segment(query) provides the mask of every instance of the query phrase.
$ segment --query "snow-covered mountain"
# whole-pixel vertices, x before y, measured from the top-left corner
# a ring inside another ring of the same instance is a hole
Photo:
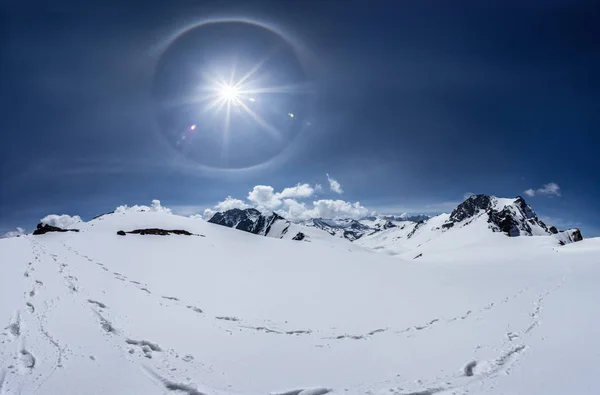
[[[278,238],[283,238],[292,225],[295,235],[299,232],[306,233],[306,228],[316,228],[334,236],[343,238],[353,242],[359,240],[361,245],[379,250],[414,250],[420,248],[424,239],[428,242],[449,233],[463,235],[466,239],[472,239],[472,235],[456,230],[477,221],[484,225],[486,233],[500,232],[508,236],[554,236],[553,240],[560,244],[566,244],[584,239],[578,229],[573,229],[559,232],[555,227],[549,227],[538,218],[532,207],[528,205],[521,196],[511,199],[482,195],[473,195],[457,206],[450,215],[444,214],[432,218],[425,216],[376,216],[366,217],[360,220],[350,219],[329,219],[315,218],[295,225],[274,213],[261,214],[258,210],[252,208],[243,210],[235,209],[215,214],[209,222],[246,231],[251,233]],[[411,239],[422,241],[415,245]],[[443,236],[442,240],[449,239]]]
[[[458,206],[451,214],[447,222],[442,225],[443,229],[448,229],[457,224],[468,225],[471,221],[476,219],[483,215],[487,216],[487,220],[490,225],[490,229],[495,232],[500,231],[505,233],[509,236],[513,236],[527,235],[527,236],[557,233],[557,231],[551,232],[546,225],[537,216],[531,207],[525,201],[522,197],[511,199],[498,198],[480,194],[471,196]]]
[[[277,238],[284,238],[288,231],[296,230],[293,236],[296,236],[303,229],[305,234],[308,228],[315,228],[326,232],[331,235],[342,237],[352,241],[358,239],[366,232],[373,230],[368,226],[364,225],[355,220],[334,220],[314,219],[297,224],[294,224],[275,213],[262,213],[254,208],[240,209],[235,208],[222,212],[215,213],[208,221],[209,222],[259,235]]]
[[[262,213],[253,208],[245,209],[233,209],[222,212],[215,213],[207,222],[243,231],[261,236],[265,236],[273,238],[308,242],[315,241],[327,241],[327,243],[337,243],[337,240],[329,240],[334,233],[328,232],[316,226],[305,226],[305,224],[297,224],[287,220],[275,213]],[[349,247],[344,244],[348,248],[352,249],[355,247]]]
[[[157,205],[152,210],[120,209],[87,222],[75,222],[66,233],[49,227],[45,233],[0,239],[0,321],[0,394],[197,394],[216,395],[263,394],[286,395],[445,394],[595,394],[600,357],[594,301],[600,297],[600,292],[593,279],[600,277],[600,239],[590,239],[562,246],[557,243],[564,233],[532,237],[508,237],[490,221],[490,208],[498,212],[519,203],[497,201],[489,207],[474,210],[463,217],[444,215],[420,223],[406,222],[351,242],[313,227],[291,223],[283,238],[263,237],[201,220],[174,215]],[[277,218],[265,234],[274,235],[274,226],[288,222]],[[293,240],[297,230],[307,231],[302,241]],[[419,250],[423,255],[416,261],[412,259]]]
[[[410,223],[379,233],[368,236],[356,242],[362,246],[393,255],[399,255],[406,259],[426,258],[432,255],[438,259],[443,255],[458,248],[473,248],[479,244],[484,245],[491,252],[497,250],[499,254],[506,244],[507,237],[524,236],[542,236],[555,246],[583,240],[582,235],[578,229],[559,231],[554,227],[549,227],[539,219],[532,208],[520,197],[511,199],[482,195],[473,195],[460,204],[449,214],[442,214],[419,223]]]
[[[341,237],[353,241],[358,239],[365,234],[373,232],[373,228],[358,221],[353,219],[340,219],[336,220],[330,219],[323,219],[319,218],[303,222],[303,225],[320,229],[334,236]]]
[[[354,241],[366,235],[370,235],[405,223],[415,221],[420,222],[428,219],[430,217],[422,215],[414,216],[402,215],[404,216],[373,216],[360,219],[330,219],[316,218],[299,222],[300,226],[319,229],[331,235]],[[245,209],[231,209],[224,212],[216,212],[208,221],[210,222],[264,236],[283,238],[290,229],[290,225],[298,231],[302,231],[302,227],[293,226],[291,221],[287,220],[275,213],[263,213],[253,208]]]
[[[264,215],[259,211],[253,208],[243,209],[235,209],[216,213],[207,221],[209,222],[263,236],[280,237],[287,232],[290,222],[285,220],[280,216],[274,213]]]

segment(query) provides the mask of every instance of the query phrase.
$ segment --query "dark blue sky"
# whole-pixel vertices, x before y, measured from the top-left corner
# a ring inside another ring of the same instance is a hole
[[[19,226],[30,229],[46,213],[80,214],[85,219],[121,204],[147,204],[155,198],[182,213],[200,212],[229,195],[243,199],[255,185],[271,185],[278,191],[298,183],[327,184],[326,172],[341,183],[345,193],[332,195],[326,187],[321,198],[345,199],[384,213],[449,211],[469,192],[511,197],[553,182],[560,187],[560,196],[542,191],[526,199],[540,215],[561,227],[580,226],[585,236],[600,236],[600,136],[600,6],[598,2],[558,1],[417,2],[337,1],[207,2],[195,1],[166,2],[29,2],[7,1],[2,2],[0,70],[1,139],[0,150],[0,233]],[[171,133],[181,125],[202,124],[208,116],[180,109],[161,117],[156,105],[157,89],[161,100],[185,93],[186,82],[195,78],[184,69],[200,59],[177,57],[191,52],[196,39],[205,63],[214,60],[228,68],[231,59],[247,64],[258,62],[259,42],[279,46],[272,65],[261,71],[269,83],[302,85],[311,91],[297,100],[284,95],[268,105],[274,110],[264,118],[289,134],[276,143],[245,130],[243,118],[235,121],[230,153],[209,159],[215,139],[205,141],[192,151],[175,146]],[[205,30],[186,47],[180,40],[179,54],[164,55],[167,41],[195,21],[213,17],[241,18],[264,21],[276,26],[292,43],[277,44],[278,37],[262,37],[259,30],[244,35],[244,44],[235,48],[224,32]],[[251,169],[227,171],[198,166],[218,163],[220,168],[263,163]],[[285,117],[291,107],[300,114],[293,123]],[[290,59],[288,44],[294,49],[298,59]],[[287,149],[273,160],[268,160],[285,145]]]

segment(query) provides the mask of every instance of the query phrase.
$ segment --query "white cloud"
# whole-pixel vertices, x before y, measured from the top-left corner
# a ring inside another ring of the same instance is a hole
[[[115,209],[115,213],[136,212],[161,212],[171,214],[171,209],[166,207],[162,206],[160,200],[152,200],[151,206],[139,205],[135,205],[130,207],[126,205],[119,206]]]
[[[225,211],[236,208],[241,209],[245,209],[250,207],[250,206],[241,200],[232,198],[233,197],[229,196],[223,201],[218,203],[218,204],[214,206],[215,210],[220,211]]]
[[[282,192],[275,194],[275,197],[280,199],[289,198],[307,198],[313,195],[316,190],[308,184],[297,184],[295,187],[285,188]]]
[[[307,209],[305,204],[297,201],[293,199],[284,199],[283,203],[284,209],[278,211],[278,214],[289,220],[294,221],[302,221],[311,218],[310,210]]]
[[[330,185],[330,189],[334,192],[341,194],[343,193],[343,190],[340,183],[336,180],[330,177],[329,174],[326,174],[327,177]]]
[[[325,218],[329,219],[344,218],[350,218],[359,219],[369,214],[369,210],[361,205],[359,202],[352,203],[341,200],[335,200],[325,199],[312,202],[313,208],[307,208],[305,204],[292,199],[284,199],[284,209],[277,213],[292,221],[298,221],[307,220],[313,218]]]
[[[261,185],[256,185],[253,189],[248,195],[247,199],[257,208],[260,210],[267,210],[272,211],[276,209],[281,206],[282,202],[280,198],[275,195],[273,187],[269,186]]]
[[[324,199],[313,201],[312,205],[299,201],[314,195],[316,191],[323,190],[320,184],[313,186],[306,183],[286,188],[277,193],[273,187],[265,185],[257,185],[247,194],[247,202],[229,197],[224,201],[209,209],[204,211],[204,218],[208,219],[218,212],[236,208],[244,209],[250,207],[254,207],[260,211],[265,212],[273,211],[286,218],[293,221],[300,221],[312,218],[360,218],[368,215],[369,211],[358,202],[353,203],[342,200],[334,200]],[[343,193],[340,184],[328,176],[332,189],[339,193]]]
[[[151,201],[153,202],[152,203],[151,207],[152,211],[159,212],[171,213],[171,211],[170,209],[163,206],[161,204],[160,200],[155,199]]]
[[[281,192],[275,192],[273,187],[265,185],[257,185],[247,195],[248,204],[242,200],[235,199],[230,196],[213,207],[204,211],[204,218],[209,219],[217,212],[227,211],[234,208],[245,209],[250,207],[254,207],[261,211],[275,211],[281,208],[285,200],[294,199],[303,199],[312,196],[315,192],[315,188],[306,183],[302,184],[300,183],[293,187],[284,188]]]
[[[50,214],[40,220],[41,223],[65,229],[65,228],[69,228],[79,223],[83,222],[80,216],[72,216],[65,214],[62,215]]]
[[[528,189],[524,191],[525,195],[532,197],[537,195],[554,196],[561,196],[560,187],[557,183],[553,182],[546,184],[542,187],[537,189]]]
[[[545,184],[543,188],[540,189],[539,188],[537,192],[541,194],[552,195],[560,196],[561,195],[560,190],[560,186],[555,183],[548,183],[550,184]]]
[[[321,184],[315,184],[314,188],[314,192],[317,193],[321,193],[323,192],[323,188]]]
[[[0,236],[0,238],[7,238],[20,236],[25,234],[25,232],[23,228],[17,227],[16,230],[7,232],[2,236]]]
[[[314,209],[313,207],[314,217],[329,218],[353,218],[357,219],[361,217],[366,216],[369,212],[369,210],[362,206],[358,201],[353,204],[342,200],[319,200],[314,202],[313,201]]]
[[[189,216],[189,218],[194,219],[203,219],[203,215],[201,214],[193,214]]]

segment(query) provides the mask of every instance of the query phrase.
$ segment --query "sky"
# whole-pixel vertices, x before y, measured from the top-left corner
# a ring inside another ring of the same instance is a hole
[[[579,227],[585,237],[600,236],[600,77],[600,7],[597,2],[571,1],[404,2],[364,1],[189,1],[22,2],[2,1],[0,68],[1,141],[0,146],[0,234],[21,227],[29,231],[46,214],[80,215],[85,220],[121,205],[150,204],[154,198],[178,214],[191,215],[226,207],[248,205],[285,211],[289,216],[387,214],[449,212],[469,194],[480,193],[505,197],[523,196],[543,220],[560,228]]]

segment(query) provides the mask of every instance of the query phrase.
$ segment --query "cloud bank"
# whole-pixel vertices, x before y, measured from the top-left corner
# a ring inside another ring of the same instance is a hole
[[[542,187],[537,189],[528,189],[523,192],[528,196],[531,197],[539,195],[542,196],[561,196],[560,187],[558,184],[552,182],[547,184]]]
[[[135,205],[130,207],[126,205],[123,205],[116,208],[114,212],[117,213],[132,212],[130,211],[139,212],[162,212],[170,214],[172,210],[163,206],[162,207],[160,200],[155,200],[152,200],[151,206],[139,205]]]
[[[206,210],[203,215],[205,219],[209,219],[217,212],[236,208],[243,209],[252,207],[264,212],[274,212],[289,220],[296,221],[308,220],[312,218],[352,218],[356,219],[369,215],[369,210],[357,202],[353,203],[338,199],[322,199],[306,201],[317,193],[321,193],[323,187],[319,184],[311,185],[307,183],[300,183],[295,186],[285,188],[278,192],[271,186],[265,185],[256,185],[248,194],[245,201],[229,197]],[[338,182],[327,175],[331,190],[338,194],[343,192],[341,186]]]
[[[80,216],[74,215],[76,216],[71,216],[66,214],[60,215],[54,214],[50,214],[40,220],[40,223],[61,228],[69,228],[79,223],[83,222]]]

